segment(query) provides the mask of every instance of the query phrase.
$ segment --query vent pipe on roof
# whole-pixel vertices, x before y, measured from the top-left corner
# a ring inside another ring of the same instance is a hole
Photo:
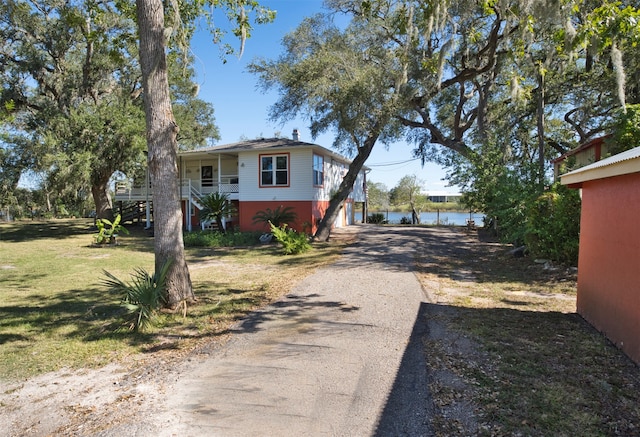
[[[294,129],[292,135],[292,139],[295,141],[300,141],[300,135],[298,129]]]

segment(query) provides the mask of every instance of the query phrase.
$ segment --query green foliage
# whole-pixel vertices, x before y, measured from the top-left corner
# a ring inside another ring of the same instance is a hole
[[[613,129],[613,135],[611,139],[611,146],[608,152],[612,155],[631,149],[640,145],[640,104],[626,106],[626,111],[619,110],[617,114]]]
[[[121,295],[121,304],[126,310],[124,325],[128,330],[136,332],[147,330],[155,324],[158,309],[162,306],[165,289],[165,282],[167,273],[172,261],[168,261],[163,264],[160,272],[151,275],[143,269],[137,268],[131,278],[131,283],[126,283],[119,279],[109,272],[104,271],[105,278],[102,283],[109,287],[111,291]]]
[[[538,197],[528,209],[525,242],[531,254],[536,257],[545,258],[564,263],[576,265],[578,257],[579,234],[581,202],[577,190],[572,190],[556,183],[551,189]]]
[[[311,245],[308,237],[306,234],[297,232],[291,228],[287,229],[287,225],[286,223],[278,227],[271,223],[270,222],[271,231],[278,242],[282,245],[284,255],[290,255],[304,253],[311,249]]]
[[[481,211],[488,217],[490,226],[497,229],[498,235],[503,242],[520,245],[524,243],[525,226],[528,206],[540,193],[540,187],[537,178],[537,170],[533,162],[524,162],[518,165],[506,166],[504,154],[500,146],[492,145],[483,146],[479,155],[468,163],[458,167],[455,182],[464,187],[464,194],[461,202],[468,208],[475,211]]]
[[[215,192],[209,194],[201,199],[202,205],[204,207],[201,214],[201,221],[208,221],[212,220],[216,221],[219,230],[224,233],[226,230],[223,225],[222,220],[224,217],[228,217],[236,213],[235,209],[228,196],[226,193],[221,193]]]
[[[382,224],[386,223],[385,215],[381,213],[373,213],[367,217],[367,221],[368,223],[377,224]]]
[[[284,207],[281,205],[273,210],[269,208],[263,211],[259,211],[253,216],[253,224],[262,223],[272,225],[278,228],[286,224],[290,225],[292,223],[297,219],[297,214],[292,206]]]
[[[121,220],[121,215],[119,214],[115,217],[113,222],[107,219],[96,219],[96,225],[98,229],[98,233],[94,237],[96,244],[102,244],[115,243],[115,240],[118,234],[122,232],[123,233],[128,234],[129,232],[124,226],[120,224]]]
[[[418,202],[424,202],[424,196],[420,195],[424,181],[418,179],[416,175],[408,175],[401,178],[396,186],[389,193],[392,204],[397,205],[397,204],[408,203],[413,209]]]
[[[384,210],[388,209],[390,204],[389,197],[389,190],[383,183],[369,182],[367,184],[367,192],[368,208],[372,210]]]
[[[188,247],[240,247],[257,245],[259,241],[260,232],[226,232],[226,233],[206,231],[186,232],[183,237],[185,246]]]

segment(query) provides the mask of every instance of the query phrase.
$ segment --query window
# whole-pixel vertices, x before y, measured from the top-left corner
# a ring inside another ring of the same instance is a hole
[[[313,184],[316,186],[322,186],[324,181],[324,161],[323,156],[313,154]]]
[[[260,186],[289,186],[289,166],[288,168],[289,154],[284,155],[260,155]]]
[[[213,185],[213,168],[210,164],[209,166],[201,166],[201,185],[204,187],[212,187]]]

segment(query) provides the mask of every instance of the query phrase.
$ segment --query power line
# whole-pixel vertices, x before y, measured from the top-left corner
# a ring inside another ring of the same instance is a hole
[[[364,164],[368,167],[385,167],[404,164],[412,162],[417,160],[421,158],[414,158],[408,160],[391,162],[372,164]]]

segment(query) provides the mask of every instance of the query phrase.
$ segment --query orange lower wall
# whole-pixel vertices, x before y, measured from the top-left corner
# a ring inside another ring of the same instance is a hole
[[[268,232],[270,227],[259,223],[253,224],[253,218],[257,212],[266,210],[268,208],[274,210],[279,207],[285,207],[289,206],[293,207],[297,215],[297,220],[291,224],[292,228],[302,233],[302,231],[312,234],[316,232],[318,223],[324,216],[329,205],[329,201],[243,201],[244,202],[232,201],[235,207],[238,215],[233,217],[232,228],[245,232],[253,231]],[[196,214],[191,218],[192,230],[200,230],[199,210],[196,208]],[[186,209],[187,202],[183,201],[182,205],[183,217],[188,217],[186,213]],[[345,215],[345,207],[339,213]],[[346,217],[343,217],[343,221],[346,221]]]
[[[292,207],[297,215],[297,219],[290,227],[300,232],[302,231],[309,232],[307,224],[312,224],[313,228],[311,232],[315,232],[316,227],[314,216],[314,202],[310,201],[241,201],[238,206],[239,216],[239,225],[240,231],[256,231],[269,232],[269,225],[258,224],[253,224],[253,218],[257,212],[266,210],[267,208],[274,210],[279,207]]]
[[[635,361],[640,363],[640,174],[632,174],[586,182],[583,184],[579,259],[577,308],[580,315],[601,331]]]

